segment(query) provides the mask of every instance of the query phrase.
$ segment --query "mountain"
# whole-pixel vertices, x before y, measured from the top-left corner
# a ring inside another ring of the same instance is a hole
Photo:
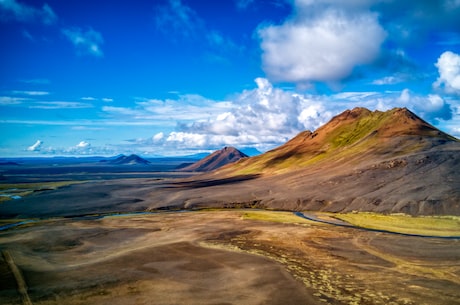
[[[355,108],[335,116],[331,121],[314,131],[304,131],[283,145],[258,156],[243,159],[209,173],[197,176],[183,181],[180,188],[174,188],[173,200],[165,200],[168,190],[160,189],[162,202],[152,202],[152,207],[163,205],[186,207],[215,206],[234,207],[252,207],[294,210],[316,210],[336,212],[369,211],[387,213],[404,213],[416,215],[437,215],[441,214],[460,215],[460,141],[436,128],[405,108],[397,108],[384,112]]]
[[[442,132],[420,118],[406,108],[396,108],[386,112],[376,111],[372,112],[365,108],[356,108],[344,112],[332,118],[330,122],[313,132],[309,131],[302,132],[285,144],[262,155],[247,160],[238,164],[239,168],[245,173],[280,172],[313,165],[318,163],[331,164],[344,161],[362,163],[367,161],[374,162],[370,155],[382,158],[395,157],[399,155],[424,151],[447,142],[459,142],[455,138]]]
[[[132,154],[128,156],[122,155],[120,155],[113,159],[107,161],[108,164],[119,165],[146,165],[152,163],[134,154]]]
[[[247,158],[248,156],[237,149],[233,147],[224,147],[223,149],[216,151],[202,159],[192,164],[187,166],[180,169],[182,171],[200,171],[205,172],[214,170],[228,164],[233,163],[243,158]]]

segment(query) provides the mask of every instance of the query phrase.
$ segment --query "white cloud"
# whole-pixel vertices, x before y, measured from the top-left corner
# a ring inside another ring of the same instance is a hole
[[[93,101],[98,100],[94,97],[86,96],[88,97],[82,97],[81,100],[89,101]]]
[[[0,14],[0,18],[1,17],[5,20],[11,19],[22,22],[30,22],[39,21],[45,24],[49,25],[55,23],[57,20],[57,16],[49,5],[45,3],[41,8],[39,8],[14,0],[0,0],[0,11],[4,11],[4,14]]]
[[[223,101],[213,101],[199,95],[190,94],[186,95],[180,95],[177,100],[168,99],[164,100],[143,98],[139,98],[134,108],[107,106],[103,106],[102,109],[108,115],[115,118],[127,120],[133,119],[150,121],[154,120],[161,124],[161,123],[170,125],[173,122],[188,122],[200,120],[206,120],[214,115],[232,107],[231,103]]]
[[[4,96],[0,96],[0,105],[5,105],[3,106],[10,105],[16,105],[21,104],[28,99],[18,97]]]
[[[335,115],[345,110],[359,106],[371,109],[384,111],[396,107],[407,107],[434,125],[452,118],[453,107],[450,101],[436,94],[422,95],[413,93],[406,89],[401,91],[387,92],[344,92],[327,96],[323,95],[300,94],[274,87],[267,79],[256,78],[257,88],[244,91],[240,94],[235,96],[229,108],[222,109],[206,120],[198,120],[185,124],[179,124],[176,130],[167,134],[161,132],[152,137],[152,141],[159,148],[169,151],[188,149],[216,149],[226,145],[233,145],[237,147],[256,147],[262,151],[269,149],[282,144],[303,130],[314,130],[326,123]]]
[[[432,123],[436,123],[440,119],[444,120],[448,120],[452,119],[452,110],[450,104],[444,99],[440,96],[436,94],[430,94],[426,96],[412,94],[408,89],[404,89],[397,100],[398,104],[408,107],[427,120],[431,121]]]
[[[85,141],[82,141],[80,142],[76,145],[77,150],[78,149],[85,149],[89,147],[90,145],[91,144]]]
[[[314,7],[314,1],[295,1],[295,15],[280,25],[271,25],[260,28],[258,32],[261,42],[263,67],[269,78],[276,81],[285,81],[303,84],[317,81],[332,82],[340,81],[350,75],[355,67],[372,62],[379,55],[380,47],[387,34],[380,25],[376,14],[364,9],[352,10],[345,5],[338,5],[323,7],[319,10]]]
[[[103,44],[103,39],[102,35],[98,32],[91,29],[84,31],[79,28],[75,27],[71,28],[63,29],[62,32],[71,42],[75,46],[77,50],[77,54],[82,55],[91,55],[99,57],[103,57],[103,53],[101,49],[101,45]]]
[[[71,129],[74,130],[80,130],[78,131],[87,130],[103,130],[107,129],[104,127],[82,126],[72,126]]]
[[[34,96],[45,96],[50,94],[49,92],[45,91],[13,91],[13,94],[19,95]]]
[[[164,137],[164,133],[162,132],[160,132],[156,134],[152,137],[153,142],[157,142],[161,141]]]
[[[439,76],[435,83],[433,84],[435,88],[443,88],[448,93],[453,93],[460,94],[460,55],[449,51],[446,51],[439,57],[435,66],[438,68]]]
[[[27,148],[28,151],[40,151],[41,147],[43,143],[41,140],[37,140],[35,143]]]
[[[400,83],[404,82],[408,78],[406,75],[400,74],[396,74],[394,75],[386,76],[379,79],[374,80],[372,83],[372,84],[377,85],[391,85]]]
[[[187,124],[180,124],[179,129],[160,139],[164,145],[172,147],[201,149],[208,148],[219,148],[225,145],[233,145],[241,147],[248,146],[255,146],[261,149],[267,149],[284,142],[301,131],[307,129],[315,129],[329,120],[332,116],[332,112],[328,110],[323,99],[317,96],[307,96],[273,87],[267,79],[259,78],[255,80],[258,88],[251,90],[247,90],[238,95],[231,103],[231,107],[222,108],[211,117],[205,120],[197,120]]]
[[[113,102],[114,100],[115,99],[104,97],[106,98],[98,98],[90,96],[84,96],[86,97],[82,97],[79,99],[86,101],[101,101],[107,103]]]
[[[93,105],[86,103],[77,102],[59,101],[40,101],[30,105],[29,108],[34,109],[76,109],[89,108],[93,107]]]

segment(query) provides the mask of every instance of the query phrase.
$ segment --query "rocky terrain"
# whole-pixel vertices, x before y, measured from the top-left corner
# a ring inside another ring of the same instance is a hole
[[[225,207],[255,207],[292,210],[316,210],[336,212],[367,211],[401,213],[417,215],[446,214],[460,215],[460,142],[455,138],[438,130],[407,109],[399,108],[384,112],[376,111],[372,112],[364,108],[356,108],[344,112],[313,132],[304,131],[283,145],[256,157],[246,158],[212,172],[184,180],[168,182],[154,190],[146,201],[150,209],[161,207],[189,208],[206,206]]]

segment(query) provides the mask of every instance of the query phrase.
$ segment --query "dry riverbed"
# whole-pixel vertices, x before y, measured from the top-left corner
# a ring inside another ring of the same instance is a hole
[[[0,249],[4,255],[0,259],[0,304],[24,304],[24,295],[18,292],[18,275],[13,272],[12,263],[23,278],[27,296],[33,304],[222,304],[460,304],[460,239],[448,239],[414,237],[367,231],[315,222],[298,217],[288,212],[240,210],[208,211],[120,216],[114,216],[91,220],[61,219],[33,223],[0,232]]]

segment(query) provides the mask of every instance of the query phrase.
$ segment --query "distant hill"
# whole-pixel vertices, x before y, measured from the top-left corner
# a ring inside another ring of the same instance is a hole
[[[233,147],[224,147],[223,149],[216,151],[202,159],[192,164],[185,167],[178,169],[181,171],[197,171],[206,172],[214,170],[219,168],[223,166],[237,161],[243,158],[247,158],[248,156],[237,149]]]
[[[128,156],[122,155],[119,156],[114,159],[106,161],[107,164],[118,165],[146,165],[151,163],[151,162],[142,158],[137,155],[133,154],[132,154]]]
[[[396,108],[385,112],[373,111],[363,108],[355,108],[335,116],[331,121],[314,131],[304,131],[283,145],[258,156],[244,159],[207,174],[195,176],[181,185],[189,188],[179,189],[175,188],[173,200],[167,201],[167,193],[160,196],[163,200],[156,204],[190,207],[202,206],[253,207],[293,210],[316,210],[336,212],[367,211],[390,213],[406,213],[416,215],[443,214],[460,215],[460,144],[459,140],[439,130],[405,108]]]

